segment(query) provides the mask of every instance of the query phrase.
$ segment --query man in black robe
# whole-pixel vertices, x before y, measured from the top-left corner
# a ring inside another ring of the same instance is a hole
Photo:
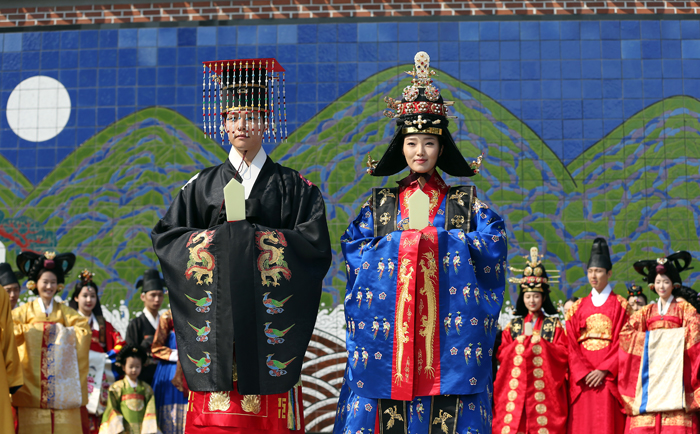
[[[152,238],[168,286],[181,365],[191,394],[187,418],[187,432],[225,433],[240,432],[282,433],[301,428],[303,411],[298,387],[303,359],[315,324],[324,278],[330,266],[332,254],[321,191],[297,172],[273,162],[262,148],[263,135],[273,133],[268,117],[269,81],[276,71],[257,68],[244,67],[235,60],[205,64],[213,71],[226,99],[225,131],[232,146],[228,160],[220,165],[208,168],[193,177],[180,191],[166,214],[153,229]],[[245,192],[245,220],[228,222],[223,188],[233,179],[242,184]]]
[[[144,304],[144,309],[141,315],[131,320],[127,328],[125,341],[129,344],[135,346],[139,346],[145,350],[148,357],[146,364],[143,366],[139,379],[151,385],[157,365],[157,361],[151,356],[151,347],[159,321],[160,316],[159,311],[162,305],[164,298],[164,286],[158,270],[150,269],[145,272],[143,278],[137,282],[136,287],[142,290],[140,297]]]

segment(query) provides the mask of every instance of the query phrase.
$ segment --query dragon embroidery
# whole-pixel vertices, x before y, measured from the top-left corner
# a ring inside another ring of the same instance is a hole
[[[186,245],[189,251],[189,258],[185,275],[188,280],[195,276],[198,285],[206,284],[209,285],[213,282],[213,272],[215,265],[215,261],[213,256],[207,249],[210,245],[213,239],[214,231],[202,231],[191,235]]]
[[[424,285],[420,290],[420,294],[426,296],[427,300],[427,311],[428,315],[422,315],[421,320],[421,329],[419,332],[421,336],[425,337],[426,353],[426,359],[424,371],[430,378],[434,377],[433,358],[433,345],[435,326],[435,319],[437,315],[437,310],[435,292],[435,285],[434,283],[438,269],[437,263],[433,252],[426,252],[420,262],[420,266],[424,275]]]
[[[404,364],[403,360],[404,346],[409,340],[408,335],[408,322],[404,320],[404,311],[407,303],[411,301],[411,295],[409,291],[410,281],[415,269],[411,266],[411,261],[407,258],[403,258],[401,261],[398,276],[400,284],[399,285],[400,289],[399,302],[396,313],[397,323],[395,327],[395,341],[397,346],[396,371],[394,378],[396,384],[400,385],[403,380],[403,376],[401,371]]]
[[[287,280],[291,279],[291,271],[284,259],[284,247],[274,247],[273,245],[287,246],[286,240],[283,234],[275,231],[256,231],[255,241],[258,247],[262,251],[258,257],[257,262],[258,269],[261,274],[262,284],[265,286],[279,286],[280,274]]]

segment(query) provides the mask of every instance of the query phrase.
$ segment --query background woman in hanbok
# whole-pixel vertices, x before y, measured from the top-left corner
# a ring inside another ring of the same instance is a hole
[[[172,312],[168,311],[160,315],[159,322],[151,349],[153,357],[159,360],[153,379],[153,389],[155,397],[159,429],[165,434],[183,434],[185,427],[185,420],[188,400],[186,395],[174,384],[182,385],[183,372],[179,365],[177,347],[173,321]],[[210,330],[208,325],[197,330],[197,341],[206,342]]]
[[[515,317],[502,332],[502,342],[498,350],[497,356],[500,366],[494,385],[494,433],[510,433],[537,434],[542,432],[563,433],[566,429],[568,411],[567,386],[567,355],[568,351],[566,334],[557,316],[558,311],[551,302],[549,286],[550,279],[541,261],[537,248],[533,247],[525,270],[510,269],[524,272],[522,277],[508,279],[512,282],[520,284],[520,294],[516,303]]]
[[[635,262],[634,269],[644,276],[651,289],[659,295],[658,303],[647,305],[630,317],[629,321],[623,328],[620,336],[619,359],[619,389],[625,403],[625,410],[628,415],[625,431],[635,434],[654,433],[674,434],[698,433],[698,419],[696,411],[700,408],[700,381],[698,374],[700,366],[700,319],[695,308],[685,301],[678,301],[676,297],[682,285],[680,272],[688,269],[692,258],[688,252],[682,251],[663,258]]]
[[[87,431],[87,419],[82,425],[80,407],[87,403],[87,381],[89,366],[90,330],[87,319],[69,307],[54,300],[55,294],[63,289],[66,275],[74,265],[75,257],[72,253],[56,254],[50,251],[41,255],[31,252],[22,252],[17,258],[18,269],[28,277],[27,288],[37,294],[38,298],[13,310],[14,330],[24,374],[24,386],[12,396],[13,405],[18,408],[19,434],[74,434],[82,429]]]
[[[107,403],[107,396],[109,387],[118,376],[113,364],[117,354],[124,344],[122,337],[103,316],[97,286],[93,279],[94,275],[86,269],[82,271],[69,302],[69,306],[74,309],[82,316],[88,319],[88,324],[91,330],[90,361],[90,372],[88,376],[88,404],[80,409],[88,414],[90,434],[99,432],[101,416]]]
[[[447,104],[432,83],[428,54],[420,51],[415,57],[412,84],[404,89],[402,101],[385,98],[391,110],[386,115],[396,120],[396,133],[386,152],[370,173],[381,177],[393,175],[409,167],[412,172],[395,187],[375,188],[369,200],[341,238],[341,246],[347,265],[347,284],[345,302],[347,329],[346,343],[349,357],[334,427],[334,433],[378,432],[381,423],[385,433],[428,433],[432,426],[433,432],[486,433],[491,431],[492,356],[498,316],[503,300],[507,246],[503,221],[489,206],[476,198],[474,186],[447,187],[436,167],[453,176],[468,177],[477,174],[481,161],[470,164],[464,159],[448,131]],[[427,219],[428,227],[409,229],[422,218]],[[425,207],[418,206],[416,200],[424,200]]]

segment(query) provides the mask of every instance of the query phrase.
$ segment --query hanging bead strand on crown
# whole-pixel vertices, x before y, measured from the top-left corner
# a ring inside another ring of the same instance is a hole
[[[202,113],[203,127],[205,135],[205,138],[208,137],[208,125],[206,114],[206,83],[207,79],[206,66],[207,65],[203,64],[203,80],[202,85],[203,83],[202,90]]]
[[[282,72],[283,82],[282,88],[283,96],[284,119],[284,140],[286,143],[287,139],[287,122],[286,101],[286,83],[285,72]]]
[[[271,87],[270,114],[270,123],[271,133],[274,137],[275,143],[277,139],[277,133],[275,124],[274,101],[275,101],[274,96],[275,77],[274,68],[274,59],[272,62]]]

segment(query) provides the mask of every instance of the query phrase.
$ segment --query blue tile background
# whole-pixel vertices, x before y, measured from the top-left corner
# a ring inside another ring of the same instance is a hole
[[[496,21],[297,24],[69,30],[48,32],[0,33],[0,151],[35,184],[48,172],[48,162],[56,163],[92,135],[130,113],[152,105],[171,107],[199,125],[202,60],[275,56],[287,70],[287,115],[290,133],[363,80],[387,68],[411,62],[417,50],[429,51],[434,67],[461,80],[493,98],[537,131],[565,164],[638,111],[666,97],[682,94],[700,99],[700,23],[696,21]],[[24,79],[37,75],[51,76],[62,82],[71,96],[73,110],[67,128],[54,139],[41,143],[24,142],[9,129],[4,112],[11,90]]]

